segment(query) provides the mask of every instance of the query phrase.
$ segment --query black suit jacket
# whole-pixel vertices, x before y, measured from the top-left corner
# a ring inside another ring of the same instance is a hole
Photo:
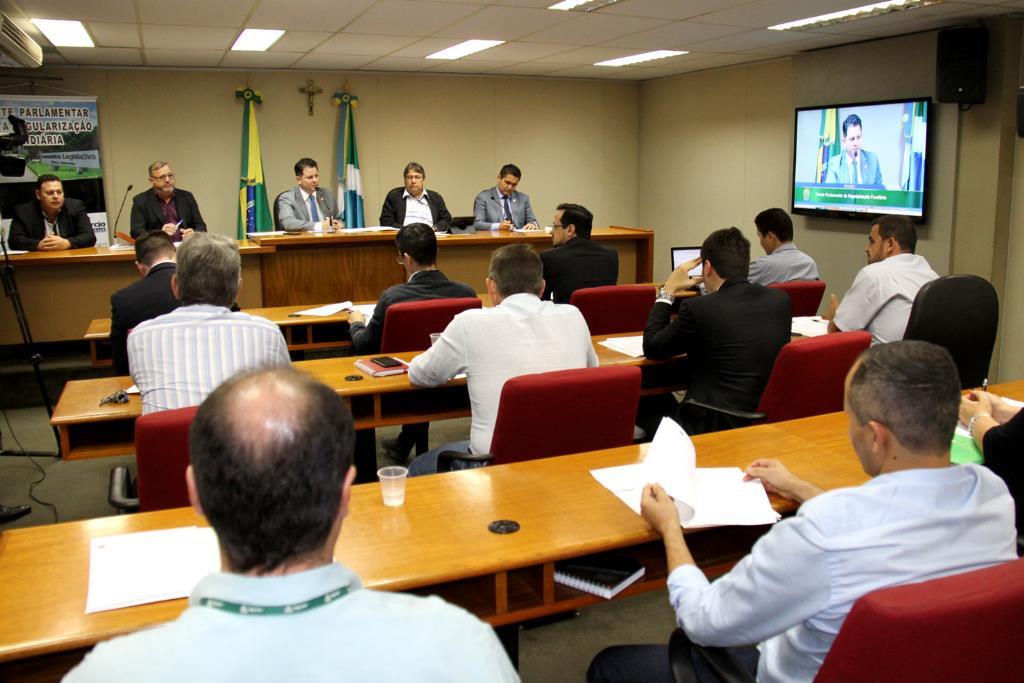
[[[388,193],[383,204],[380,217],[380,225],[399,228],[403,227],[406,213],[406,203],[403,199],[405,187],[397,187]],[[435,191],[427,189],[427,203],[430,209],[433,220],[433,227],[438,231],[448,231],[451,226],[452,218],[441,195]]]
[[[983,437],[985,465],[1003,479],[1016,503],[1016,524],[1018,534],[1024,534],[1024,461],[1021,457],[1021,444],[1024,444],[1024,410],[1022,410],[1004,424],[990,429]]]
[[[470,286],[460,282],[450,281],[440,270],[420,271],[410,281],[393,286],[382,292],[368,325],[360,324],[350,324],[350,335],[357,354],[369,354],[379,352],[384,322],[388,307],[392,304],[403,302],[445,298],[477,297],[476,293]]]
[[[553,299],[555,303],[568,303],[572,293],[578,289],[616,284],[618,273],[618,253],[614,249],[606,247],[588,238],[575,237],[564,244],[541,253],[545,284],[544,299]]]
[[[176,271],[176,265],[173,261],[154,265],[145,277],[118,291],[111,295],[111,332],[112,356],[114,369],[117,375],[129,375],[129,367],[126,343],[127,332],[142,322],[172,311],[180,305],[180,301],[174,297],[170,282]]]
[[[162,208],[162,202],[153,190],[149,189],[133,197],[133,202],[131,212],[131,237],[137,238],[146,232],[160,230],[165,223]],[[174,202],[182,228],[191,228],[196,231],[206,232],[207,228],[194,197],[190,192],[176,188],[171,201]]]
[[[644,354],[650,359],[662,359],[686,352],[688,356],[689,378],[686,399],[732,410],[752,412],[756,410],[778,353],[791,337],[791,303],[783,291],[752,284],[743,279],[729,279],[715,294],[681,301],[677,319],[670,321],[671,305],[661,302],[654,304],[644,331]],[[731,428],[748,424],[745,420],[689,406],[684,403],[680,408],[680,422],[690,434]]]
[[[38,200],[15,206],[7,242],[10,248],[14,249],[34,251],[38,249],[38,244],[45,236],[45,228],[42,210]],[[71,198],[65,198],[64,204],[57,216],[57,229],[61,237],[69,240],[72,248],[92,247],[97,241],[84,205],[81,201]]]

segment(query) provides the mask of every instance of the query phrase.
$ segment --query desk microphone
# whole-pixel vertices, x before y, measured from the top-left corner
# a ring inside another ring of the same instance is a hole
[[[331,227],[332,223],[334,217],[328,213],[323,194],[323,190],[318,187],[315,191],[318,206],[320,211],[322,223],[322,231],[325,233],[329,232]]]
[[[124,206],[127,198],[128,193],[132,190],[133,186],[132,184],[128,184],[118,213],[113,226],[115,234],[117,230],[117,225]]]

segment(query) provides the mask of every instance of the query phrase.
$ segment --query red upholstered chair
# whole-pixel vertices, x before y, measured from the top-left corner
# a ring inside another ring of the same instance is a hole
[[[488,461],[499,464],[629,445],[632,441],[641,382],[640,368],[630,366],[607,366],[524,375],[510,379],[503,385],[491,447],[491,454],[456,454],[448,451],[439,458],[439,472],[448,469],[451,460]]]
[[[793,316],[797,317],[817,315],[818,310],[826,288],[826,282],[819,280],[811,280],[807,281],[792,281],[770,284],[766,286],[783,290],[790,296]]]
[[[1002,681],[1019,680],[1024,670],[1024,652],[1020,632],[1024,619],[1024,560],[1015,560],[992,567],[923,582],[878,590],[861,597],[853,606],[815,679],[816,683],[835,683],[849,681],[871,681],[875,683],[907,683],[943,681]]]
[[[583,315],[592,335],[599,335],[626,332],[633,332],[644,329],[657,294],[656,289],[650,285],[612,285],[575,290],[570,298],[570,304],[577,307]]]
[[[443,331],[455,316],[462,311],[483,307],[480,298],[447,298],[397,303],[388,307],[383,324],[381,347],[381,353],[397,353],[407,351],[425,350],[430,347],[430,334]]]
[[[137,471],[135,483],[128,481],[127,468],[115,468],[111,473],[110,504],[121,510],[131,510],[148,511],[187,506],[189,502],[185,480],[185,471],[189,463],[188,433],[198,407],[194,406],[142,415],[135,423],[135,440]],[[138,496],[132,499],[135,490]]]

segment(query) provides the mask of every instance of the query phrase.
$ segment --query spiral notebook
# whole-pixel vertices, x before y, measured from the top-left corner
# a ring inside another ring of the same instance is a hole
[[[557,564],[554,577],[555,582],[582,591],[608,599],[612,598],[629,586],[642,578],[645,572],[645,567],[633,558],[598,556],[591,556]]]

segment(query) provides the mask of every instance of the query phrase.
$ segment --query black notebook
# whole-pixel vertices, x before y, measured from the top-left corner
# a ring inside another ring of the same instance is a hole
[[[579,590],[610,599],[641,578],[645,572],[645,567],[633,558],[597,555],[585,557],[556,564],[555,579],[557,583]]]

